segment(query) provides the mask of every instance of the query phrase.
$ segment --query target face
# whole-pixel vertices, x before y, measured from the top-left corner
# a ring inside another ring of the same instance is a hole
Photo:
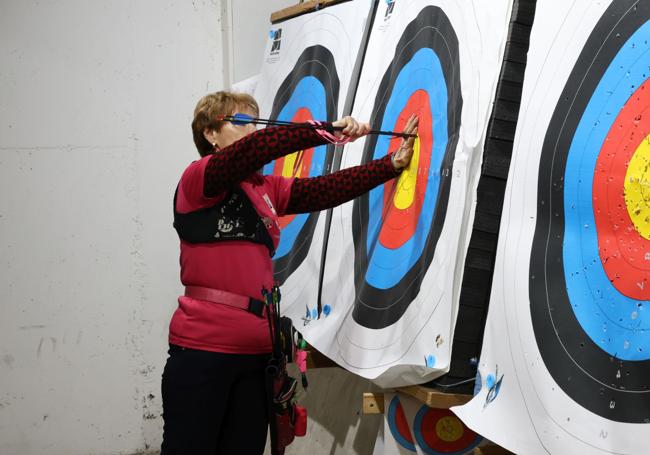
[[[562,390],[584,408],[609,420],[628,423],[644,423],[650,416],[650,392],[647,387],[650,374],[650,324],[646,310],[650,294],[650,111],[650,84],[650,6],[648,2],[615,1],[604,14],[589,38],[569,78],[549,125],[541,155],[538,190],[538,214],[531,256],[530,289],[531,314],[536,340],[546,367]]]
[[[394,396],[390,402],[387,415],[388,425],[392,435],[396,442],[409,451],[416,452],[415,446],[404,411],[398,396]]]
[[[280,86],[274,99],[271,118],[286,121],[303,122],[310,119],[330,121],[334,121],[337,114],[337,104],[339,88],[339,82],[333,57],[330,51],[323,46],[315,45],[305,49],[297,60],[295,66]],[[293,215],[281,217],[279,221],[282,233],[280,242],[274,257],[274,279],[282,283],[297,269],[307,256],[320,212],[313,213]],[[296,152],[269,163],[264,168],[264,173],[287,177],[316,177],[329,172],[333,155],[334,145],[328,144]]]
[[[459,133],[462,100],[458,62],[458,40],[449,19],[440,8],[427,5],[405,29],[397,45],[394,57],[382,79],[375,100],[371,125],[382,130],[401,131],[411,114],[419,116],[418,138],[415,143],[411,164],[398,179],[394,179],[355,200],[352,219],[355,254],[355,302],[353,317],[358,324],[373,329],[385,328],[399,320],[419,291],[422,280],[432,260],[444,222],[450,189],[452,166]],[[368,162],[394,152],[400,145],[401,139],[373,135],[368,137],[364,149],[362,163]]]
[[[414,419],[413,430],[418,446],[423,453],[435,455],[459,455],[467,453],[479,445],[483,438],[465,426],[461,420],[448,409],[438,409],[422,406],[418,411]]]

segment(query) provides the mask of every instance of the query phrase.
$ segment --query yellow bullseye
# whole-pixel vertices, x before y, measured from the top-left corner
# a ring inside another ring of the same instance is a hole
[[[462,424],[459,419],[453,416],[446,416],[439,419],[436,423],[436,433],[439,438],[443,441],[448,442],[453,442],[458,440],[462,437],[464,432]]]
[[[396,208],[403,210],[411,206],[415,198],[415,193],[417,180],[420,152],[420,142],[419,137],[416,137],[413,147],[414,151],[409,165],[403,170],[398,180],[393,201]]]
[[[294,173],[294,169],[298,156],[303,152],[299,151],[285,156],[282,171],[282,177],[300,177],[301,169],[297,169],[295,176]]]
[[[648,135],[637,148],[630,161],[627,170],[624,183],[624,188],[625,200],[627,211],[638,233],[645,239],[650,240],[650,135]]]

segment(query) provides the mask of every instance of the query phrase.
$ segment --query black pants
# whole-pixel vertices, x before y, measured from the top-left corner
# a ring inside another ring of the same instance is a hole
[[[264,371],[269,355],[224,354],[183,348],[171,345],[162,378],[162,390],[164,429],[161,455],[246,454],[254,455],[263,453],[267,435],[268,420]]]

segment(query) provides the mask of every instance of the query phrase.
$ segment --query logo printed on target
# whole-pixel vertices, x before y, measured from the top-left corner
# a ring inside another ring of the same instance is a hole
[[[385,0],[387,5],[386,10],[384,17],[384,21],[388,20],[392,14],[394,9],[395,3],[396,0]]]
[[[276,55],[280,52],[281,43],[282,29],[280,28],[276,30],[272,30],[269,32],[269,36],[272,41],[270,52],[271,55]]]

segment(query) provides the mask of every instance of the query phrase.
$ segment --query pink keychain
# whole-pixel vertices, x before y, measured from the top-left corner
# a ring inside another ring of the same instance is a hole
[[[307,352],[299,348],[296,352],[295,358],[295,362],[299,369],[301,373],[305,373],[307,368]]]
[[[301,380],[303,388],[306,390],[308,386],[308,383],[306,375],[307,365],[307,354],[306,350],[307,344],[305,340],[303,339],[301,334],[297,332],[298,339],[296,344],[297,348],[294,357],[294,361],[298,368],[301,373]]]

